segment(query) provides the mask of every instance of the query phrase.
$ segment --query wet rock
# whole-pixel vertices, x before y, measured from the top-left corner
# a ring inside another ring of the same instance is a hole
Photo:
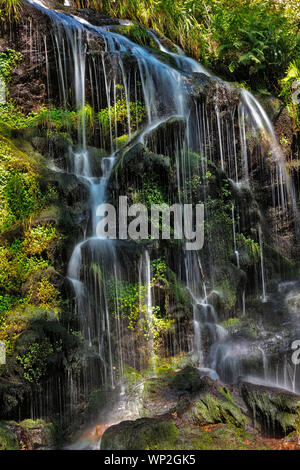
[[[251,413],[254,425],[259,427],[263,433],[275,437],[281,437],[295,431],[299,434],[300,430],[300,396],[294,394],[285,390],[254,384],[247,382],[240,383],[240,393],[248,408]]]
[[[179,372],[178,371],[170,384],[171,388],[175,389],[177,392],[186,393],[193,393],[202,391],[207,389],[207,382],[203,378],[203,374],[196,368],[191,366],[187,366]]]
[[[291,292],[287,297],[285,301],[285,302],[290,313],[294,313],[299,314],[300,312],[300,293],[295,292]]]
[[[196,389],[196,395],[192,397],[186,395],[182,397],[177,408],[177,414],[184,423],[200,426],[204,426],[210,424],[225,423],[230,424],[244,429],[246,422],[246,417],[243,411],[236,401],[236,397],[232,396],[228,388],[224,387],[220,381],[213,380],[206,376],[198,378],[198,383]]]
[[[144,418],[134,421],[124,421],[107,429],[103,435],[101,442],[101,450],[171,450],[175,448],[176,443],[178,436],[178,430],[172,421],[164,421],[148,418]]]
[[[178,399],[178,394],[176,390],[170,389],[167,382],[165,378],[160,377],[156,377],[146,381],[144,384],[142,398],[140,416],[146,417],[150,417],[162,415],[169,413],[175,412]]]
[[[198,398],[193,403],[188,405],[187,409],[183,412],[180,412],[180,417],[187,423],[199,426],[204,426],[210,424],[225,423],[233,425],[237,427],[244,428],[246,421],[246,417],[238,406],[234,402],[231,397],[227,399],[217,398],[209,393],[205,393]]]
[[[92,175],[96,177],[100,177],[102,175],[102,171],[101,167],[102,159],[103,158],[108,156],[108,153],[103,149],[99,149],[95,147],[88,147],[87,149],[89,157],[90,170]]]
[[[239,104],[240,100],[240,92],[239,88],[216,77],[210,77],[203,73],[191,73],[186,80],[186,89],[190,96],[198,101],[199,99],[204,98],[207,108],[211,107],[213,110],[217,106],[219,112],[230,113],[233,108]]]
[[[145,135],[143,140],[148,149],[154,152],[161,154],[168,155],[171,157],[175,157],[175,153],[178,147],[179,141],[182,145],[186,130],[186,119],[179,117],[172,117],[160,124]]]

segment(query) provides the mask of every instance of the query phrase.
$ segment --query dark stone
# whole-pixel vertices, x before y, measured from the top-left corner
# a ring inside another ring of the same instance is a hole
[[[264,434],[274,437],[281,437],[295,431],[299,434],[300,430],[300,396],[294,394],[282,389],[269,387],[246,382],[241,382],[240,387],[240,393],[251,414],[254,424],[258,426]]]

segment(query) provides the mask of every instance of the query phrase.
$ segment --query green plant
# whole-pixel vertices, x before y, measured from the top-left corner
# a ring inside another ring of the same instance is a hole
[[[45,251],[47,251],[51,243],[56,237],[56,231],[55,227],[42,225],[38,225],[38,226],[30,228],[28,230],[24,235],[25,238],[22,244],[23,250],[25,254],[30,256],[41,255]]]
[[[132,192],[132,198],[134,203],[140,203],[145,204],[149,209],[153,205],[164,205],[166,197],[162,189],[159,184],[155,181],[151,180],[146,174],[143,181],[143,188],[136,192]]]
[[[300,115],[299,104],[293,103],[293,94],[295,91],[293,88],[293,83],[300,80],[300,58],[295,60],[289,64],[286,74],[280,82],[281,86],[281,91],[280,96],[282,96],[285,100],[288,110],[293,122],[293,128],[294,132],[300,131]]]
[[[21,7],[22,3],[21,0],[0,0],[0,20],[4,21],[8,19],[10,21],[17,20],[19,17]]]
[[[237,244],[237,248],[239,249],[243,247],[247,250],[248,254],[253,262],[254,263],[258,263],[260,259],[261,254],[260,249],[260,245],[252,239],[250,237],[246,237],[245,235],[241,233],[237,233],[236,236]]]
[[[145,106],[139,101],[128,103],[125,98],[120,98],[115,101],[114,105],[103,109],[97,113],[96,117],[97,117],[101,125],[104,138],[108,138],[111,132],[114,139],[118,134],[117,130],[118,126],[122,126],[122,135],[128,131],[133,132],[144,119],[146,115]]]
[[[47,370],[47,362],[48,356],[54,352],[53,346],[47,338],[43,342],[39,343],[34,343],[29,346],[25,354],[19,355],[17,357],[18,362],[22,365],[24,372],[24,377],[28,382],[33,383],[39,383],[44,376]]]
[[[112,277],[105,282],[110,310],[116,318],[122,318],[128,320],[128,329],[134,330],[137,321],[139,317],[141,305],[140,304],[140,296],[145,293],[145,288],[129,282],[119,280],[113,277]]]
[[[56,310],[59,304],[58,302],[59,294],[58,290],[51,284],[47,278],[44,278],[38,283],[37,296],[40,308]]]
[[[11,49],[7,49],[3,52],[0,52],[0,77],[5,83],[9,83],[11,79],[11,70],[16,66],[17,62],[21,60],[22,56],[21,53],[15,51]],[[0,1],[0,5],[1,7],[1,3]]]
[[[90,7],[110,16],[125,18],[142,23],[146,28],[150,28],[167,37],[180,46],[183,50],[231,81],[244,82],[254,88],[258,89],[267,88],[271,90],[277,89],[279,80],[290,61],[299,54],[298,34],[300,17],[298,1],[285,2],[278,0],[207,0],[203,2],[191,0],[124,0],[120,2],[112,2],[108,0],[73,0],[72,4],[82,8]],[[140,30],[134,40],[143,45],[146,40]]]
[[[4,190],[4,194],[8,207],[8,212],[12,221],[20,221],[25,224],[29,223],[31,217],[38,206],[39,196],[39,190],[36,181],[28,173],[12,172],[8,176]]]
[[[241,321],[239,318],[229,318],[229,319],[222,322],[221,325],[222,326],[226,329],[232,334],[238,331],[241,327],[242,322]]]

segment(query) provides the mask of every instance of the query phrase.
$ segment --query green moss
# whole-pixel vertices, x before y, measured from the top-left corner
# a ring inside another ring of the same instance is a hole
[[[286,435],[294,431],[299,432],[300,430],[300,402],[298,401],[296,396],[288,392],[269,390],[263,387],[245,383],[246,384],[242,384],[241,391],[242,396],[252,414],[254,425],[259,427],[264,432],[278,436]]]
[[[110,132],[115,139],[118,135],[118,127],[121,127],[123,131],[122,134],[129,130],[133,132],[137,129],[138,125],[142,123],[146,116],[145,106],[141,102],[137,101],[128,103],[125,98],[122,97],[122,91],[120,94],[120,98],[115,101],[114,105],[103,109],[97,113],[95,118],[98,119],[101,125],[104,139],[110,139]],[[122,87],[120,84],[118,88]]]
[[[226,396],[226,400],[221,400],[207,393],[200,397],[184,415],[187,420],[195,425],[202,426],[209,424],[226,423],[242,429],[244,429],[246,422],[246,417],[238,407]]]
[[[231,279],[224,274],[224,275],[223,279],[221,279],[216,283],[215,288],[217,291],[221,292],[222,298],[223,303],[226,310],[232,310],[236,302],[237,298],[236,285],[235,287]]]
[[[129,140],[129,136],[127,134],[123,134],[125,135],[118,137],[114,139],[114,145],[115,145],[117,149],[119,149],[123,148],[127,144]]]
[[[103,436],[101,442],[101,450],[172,450],[175,448],[178,437],[178,429],[172,421],[161,421],[148,418],[144,418],[133,422],[128,421],[120,423],[120,425],[113,426],[106,431]]]
[[[17,450],[19,449],[15,435],[12,432],[6,424],[2,422],[0,422],[0,450]]]
[[[298,272],[298,268],[295,263],[291,261],[280,253],[276,249],[265,243],[264,244],[263,249],[264,253],[266,269],[267,269],[269,278],[284,280],[292,279]]]
[[[261,254],[260,252],[260,248],[259,244],[249,237],[245,237],[243,233],[237,233],[236,235],[237,245],[237,249],[240,250],[243,248],[245,248],[252,263],[255,264],[259,262]]]
[[[229,319],[222,322],[221,325],[222,327],[233,333],[237,331],[241,329],[242,323],[241,319],[237,318],[229,318]]]

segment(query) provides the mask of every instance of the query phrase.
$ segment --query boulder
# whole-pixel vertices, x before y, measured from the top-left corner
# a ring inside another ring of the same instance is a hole
[[[295,431],[300,434],[300,396],[294,394],[282,389],[269,387],[246,382],[241,382],[240,387],[240,393],[252,416],[254,425],[259,427],[262,432],[267,435],[278,437],[284,436]]]
[[[101,450],[171,450],[175,448],[176,443],[178,436],[178,429],[172,421],[160,420],[149,418],[144,418],[134,421],[124,421],[107,429],[104,433],[101,442]]]
[[[247,419],[242,409],[230,393],[229,389],[225,387],[218,380],[213,380],[206,376],[200,377],[200,373],[196,376],[194,374],[194,380],[190,382],[198,393],[192,397],[187,395],[182,397],[177,408],[177,414],[184,423],[190,425],[203,426],[211,424],[225,423],[240,428],[244,428],[246,424]],[[186,369],[182,370],[183,374],[177,374],[183,377],[187,375]],[[190,375],[192,372],[190,367]]]

